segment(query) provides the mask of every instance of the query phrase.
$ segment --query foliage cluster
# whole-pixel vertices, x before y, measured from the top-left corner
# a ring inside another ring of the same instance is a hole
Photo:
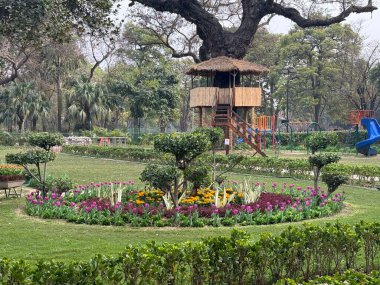
[[[306,137],[305,143],[306,147],[310,150],[312,154],[327,148],[327,146],[331,145],[333,146],[337,145],[338,141],[338,137],[335,133],[318,132],[314,133],[313,133]]]
[[[288,279],[281,280],[276,283],[276,285],[313,285],[328,284],[335,285],[342,284],[359,285],[363,284],[370,285],[375,285],[380,283],[380,276],[379,271],[374,271],[369,274],[367,274],[353,270],[348,270],[343,273],[336,273],[332,276],[324,276],[308,281],[303,282],[298,280]]]
[[[263,234],[258,241],[253,241],[244,231],[234,230],[229,237],[206,238],[199,242],[187,242],[180,244],[162,244],[151,242],[145,245],[129,246],[121,253],[113,257],[98,255],[87,261],[63,263],[50,260],[31,264],[21,260],[10,260],[5,258],[0,261],[0,282],[7,284],[86,284],[100,282],[104,284],[230,284],[254,284],[261,285],[272,284],[281,279],[289,278],[304,280],[362,267],[366,273],[379,268],[380,238],[380,224],[360,222],[354,226],[339,223],[331,224],[322,227],[305,224],[300,227],[290,226],[279,235]],[[350,284],[362,284],[354,280],[367,280],[363,275],[345,272],[344,277],[335,277],[343,282],[349,280]],[[379,278],[377,272],[371,276],[375,281]],[[332,277],[321,277],[327,282]],[[357,258],[360,254],[364,258]],[[321,284],[315,282],[309,284]]]
[[[36,149],[33,149],[23,153],[11,154],[6,154],[6,159],[7,163],[11,163],[23,166],[27,173],[37,181],[40,188],[44,197],[45,197],[48,191],[48,187],[46,182],[47,174],[47,163],[55,159],[55,154],[51,151],[51,147],[55,146],[59,146],[63,144],[63,136],[60,134],[38,133],[34,133],[29,136],[28,141],[31,146],[40,147]],[[34,165],[36,169],[34,170],[29,166]]]

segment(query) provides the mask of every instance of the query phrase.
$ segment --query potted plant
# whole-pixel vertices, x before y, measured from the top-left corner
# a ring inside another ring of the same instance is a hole
[[[21,186],[25,181],[25,178],[23,172],[23,167],[17,165],[9,164],[0,164],[0,189],[7,189]]]

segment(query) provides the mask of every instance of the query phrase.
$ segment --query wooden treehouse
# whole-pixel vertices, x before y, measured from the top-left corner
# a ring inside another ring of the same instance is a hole
[[[207,126],[217,126],[224,129],[226,142],[226,153],[228,154],[233,145],[233,134],[241,139],[248,144],[258,153],[263,156],[266,156],[261,145],[261,133],[262,125],[258,126],[258,122],[262,122],[255,115],[255,107],[261,106],[262,100],[262,91],[259,78],[261,74],[268,71],[266,67],[250,62],[222,56],[214,58],[192,66],[187,73],[192,76],[192,88],[190,91],[190,107],[196,109],[199,119],[198,123],[200,127]],[[265,119],[265,124],[270,126],[263,127],[273,129],[274,121],[270,116],[268,122]]]

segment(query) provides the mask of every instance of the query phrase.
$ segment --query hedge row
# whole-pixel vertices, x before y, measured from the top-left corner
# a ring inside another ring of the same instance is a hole
[[[301,228],[289,227],[278,236],[267,233],[262,235],[258,241],[253,242],[248,234],[243,231],[236,230],[232,231],[231,237],[220,237],[204,239],[200,242],[187,242],[179,244],[160,244],[153,242],[143,245],[129,246],[120,254],[115,257],[107,257],[99,255],[86,262],[73,262],[67,263],[52,261],[40,261],[36,264],[29,264],[24,261],[4,259],[0,261],[0,283],[5,284],[240,284],[273,284],[278,281],[287,278],[308,280],[316,276],[330,275],[336,272],[343,272],[347,270],[361,268],[368,272],[378,269],[380,265],[379,257],[380,243],[380,223],[366,223],[362,222],[354,226],[337,223],[322,227],[306,224]]]
[[[333,276],[323,276],[307,282],[301,282],[294,280],[288,279],[277,282],[277,285],[320,285],[324,284],[333,285],[340,285],[344,284],[355,285],[376,285],[380,284],[380,275],[379,271],[375,271],[370,274],[365,274],[357,271],[349,270],[341,274],[338,273]]]
[[[356,142],[363,140],[367,138],[367,131],[360,131],[357,133],[354,131],[348,132],[350,131],[329,131],[325,132],[330,139],[331,143],[330,142],[329,146],[334,147],[339,147],[343,146],[352,147],[354,146]],[[312,132],[307,133],[305,132],[294,132],[292,135],[292,139],[293,147],[301,146],[304,145],[306,137]],[[276,140],[281,142],[281,146],[291,146],[291,134],[289,133],[281,132],[276,134]],[[272,136],[269,132],[266,136],[268,145],[271,145],[272,140]]]
[[[63,146],[63,152],[71,154],[80,155],[90,156],[104,158],[110,158],[115,159],[135,161],[144,162],[160,162],[171,159],[170,155],[159,153],[153,149],[148,149],[132,147],[119,147],[97,146],[86,146],[68,145]]]
[[[312,170],[307,159],[266,158],[262,157],[243,156],[237,155],[216,155],[216,162],[219,170],[225,170],[233,168],[234,171],[240,171],[246,173],[250,173],[266,175],[272,175],[278,177],[291,177],[299,179],[312,179]],[[126,160],[148,162],[156,162],[165,163],[172,159],[170,155],[159,153],[152,149],[148,149],[121,147],[80,146],[64,146],[63,151],[70,154],[83,155],[98,157]],[[379,183],[380,177],[380,167],[376,166],[358,165],[348,165],[340,164],[327,166],[324,171],[337,171],[350,177],[349,182],[351,184],[374,186]],[[211,163],[213,160],[212,156],[207,154],[202,156],[205,161]],[[240,161],[238,164],[234,163],[238,160]]]

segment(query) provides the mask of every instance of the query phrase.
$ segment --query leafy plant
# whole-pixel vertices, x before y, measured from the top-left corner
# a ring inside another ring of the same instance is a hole
[[[44,197],[48,191],[48,189],[46,182],[47,174],[47,163],[55,159],[55,154],[52,152],[44,150],[37,149],[35,150],[31,150],[25,153],[11,154],[6,154],[6,159],[7,163],[11,163],[16,164],[23,166],[27,173],[37,181],[41,187],[42,193]],[[30,165],[34,165],[37,169],[37,173],[34,173],[30,167]]]
[[[316,190],[318,186],[318,182],[321,171],[322,168],[329,164],[338,162],[341,158],[341,157],[335,154],[316,154],[318,155],[313,155],[308,158],[310,164],[313,168],[314,172],[314,187]]]
[[[323,172],[322,175],[322,181],[325,182],[328,187],[328,190],[329,194],[330,194],[337,190],[339,186],[347,182],[348,178],[347,175],[342,174],[338,172]]]
[[[260,197],[261,193],[261,189],[260,184],[256,186],[249,180],[244,179],[243,183],[239,184],[237,191],[243,195],[243,203],[246,204],[255,203]]]
[[[316,152],[324,149],[329,145],[336,145],[338,141],[338,136],[336,135],[328,135],[328,133],[324,132],[315,132],[317,133],[313,133],[307,137],[305,143],[306,147],[310,150],[312,154],[316,153]]]
[[[187,180],[193,184],[193,191],[197,189],[199,189],[203,186],[204,187],[211,185],[212,181],[212,179],[210,173],[211,169],[212,168],[207,165],[201,165],[198,164],[191,166],[184,172],[184,176],[186,180]]]
[[[57,134],[51,133],[42,132],[38,133],[33,133],[29,135],[28,139],[29,145],[39,147],[47,151],[49,151],[52,147],[57,146],[61,146],[64,142],[63,136],[61,134],[55,133]]]

